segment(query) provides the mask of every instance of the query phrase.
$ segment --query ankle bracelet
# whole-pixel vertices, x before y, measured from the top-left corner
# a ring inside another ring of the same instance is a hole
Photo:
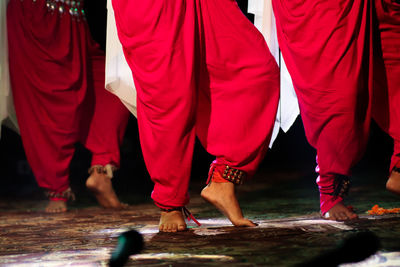
[[[66,201],[70,200],[74,201],[75,199],[75,195],[70,187],[67,188],[67,189],[61,192],[54,191],[48,190],[45,193],[46,196],[51,200],[57,201],[59,200]]]
[[[113,179],[113,171],[114,173],[117,169],[114,165],[108,164],[104,166],[102,165],[95,165],[91,166],[88,170],[88,174],[91,175],[95,172],[101,174],[107,174],[105,175],[111,179],[112,177]]]
[[[224,164],[218,164],[214,162],[213,162],[210,167],[209,173],[208,175],[208,179],[206,183],[207,184],[211,181],[212,181],[213,176],[215,171],[219,173],[221,177],[227,181],[231,182],[234,184],[239,185],[243,184],[244,180],[246,176],[246,172],[238,169],[236,169]]]

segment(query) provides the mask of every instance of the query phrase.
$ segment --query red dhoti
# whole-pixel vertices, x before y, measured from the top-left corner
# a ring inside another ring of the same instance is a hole
[[[267,149],[276,113],[279,96],[279,85],[278,68],[262,36],[241,12],[234,0],[158,1],[113,0],[113,4],[119,36],[129,65],[132,71],[137,91],[137,114],[140,138],[145,161],[151,177],[155,184],[152,198],[160,207],[175,207],[184,206],[189,201],[187,192],[195,137],[197,135],[208,152],[216,156],[216,162],[253,174],[264,155]]]
[[[400,161],[400,2],[392,0],[375,0],[376,19],[377,31],[374,35],[374,39],[377,43],[376,51],[375,78],[376,83],[374,88],[373,117],[377,122],[394,140],[394,150],[391,161],[390,170]],[[377,49],[379,46],[381,49]]]
[[[279,44],[287,66],[292,78],[299,102],[303,123],[308,141],[317,150],[319,175],[317,182],[320,188],[321,206],[321,213],[325,213],[342,200],[341,196],[335,192],[339,185],[341,177],[350,175],[351,167],[360,159],[366,144],[370,120],[370,100],[372,84],[372,78],[371,5],[368,0],[317,1],[313,0],[273,0],[273,6],[276,17]]]
[[[39,0],[10,0],[7,11],[10,67],[11,82],[20,131],[27,158],[39,185],[55,193],[64,192],[69,186],[69,165],[75,149],[75,142],[82,142],[93,154],[92,165],[101,165],[112,164],[119,167],[120,158],[119,149],[128,119],[129,113],[116,97],[104,89],[104,54],[90,37],[89,30],[82,11],[80,1],[74,2],[69,5],[63,2]]]

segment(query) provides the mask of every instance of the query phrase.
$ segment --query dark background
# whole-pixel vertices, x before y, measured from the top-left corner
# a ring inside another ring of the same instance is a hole
[[[0,141],[0,198],[44,198],[42,191],[37,185],[25,156],[20,136],[14,132],[3,126],[2,131],[2,137]],[[302,124],[299,117],[288,133],[280,133],[272,148],[260,166],[260,171],[268,171],[283,170],[291,172],[308,173],[315,178],[313,171],[315,167],[315,151],[308,144],[305,138]],[[148,200],[152,185],[144,164],[139,143],[136,118],[131,116],[126,132],[123,144],[121,148],[121,167],[113,181],[114,186],[118,194],[141,194],[143,198]],[[355,172],[362,170],[376,170],[387,171],[393,144],[390,138],[377,127],[375,123],[372,123],[369,143],[365,155],[361,161],[355,168]],[[85,7],[88,21],[93,37],[104,50],[106,33],[106,0],[86,0]],[[90,166],[90,153],[81,145],[77,143],[77,150],[71,165],[71,185],[74,191],[79,192],[78,197],[91,197],[86,191],[84,184],[87,177],[87,170]],[[205,181],[207,177],[208,167],[213,158],[197,143],[195,148],[192,173],[192,181]],[[246,13],[247,1],[238,1],[239,5],[249,19],[253,19],[252,15]],[[299,175],[299,179],[304,176]]]

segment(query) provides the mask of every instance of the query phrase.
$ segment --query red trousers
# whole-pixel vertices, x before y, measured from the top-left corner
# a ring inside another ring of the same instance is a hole
[[[80,13],[70,14],[67,5],[50,1],[56,8],[50,9],[45,0],[10,0],[7,11],[9,43],[10,73],[16,111],[26,156],[39,185],[53,192],[61,192],[69,188],[69,165],[75,149],[75,142],[82,142],[93,154],[92,165],[99,165],[113,164],[118,166],[120,161],[119,146],[122,140],[129,114],[118,98],[105,90],[104,85],[104,54],[90,37],[88,26]],[[59,4],[64,12],[59,12]]]
[[[308,140],[317,150],[320,177],[316,180],[321,190],[331,189],[336,175],[349,175],[351,168],[361,155],[366,141],[371,109],[372,115],[379,125],[393,137],[395,143],[390,169],[400,160],[400,4],[393,0],[297,1],[274,0],[273,4],[277,19],[278,36],[283,55],[293,79],[301,108],[301,113]],[[325,213],[343,198],[321,193],[321,212]]]
[[[368,135],[371,112],[372,72],[372,42],[371,38],[372,28],[372,8],[369,0],[340,0],[336,1],[314,0],[273,0],[273,6],[276,17],[279,44],[284,58],[292,78],[299,102],[300,110],[308,142],[317,149],[319,176],[317,180],[321,194],[321,210],[324,214],[343,198],[334,195],[335,179],[342,175],[349,176],[351,168],[361,157],[365,148]]]
[[[152,197],[156,204],[163,207],[174,207],[186,205],[188,201],[188,187],[195,136],[197,135],[208,152],[216,156],[216,161],[247,172],[252,175],[266,152],[274,123],[279,96],[279,79],[278,68],[262,36],[241,12],[234,0],[206,0],[184,1],[144,0],[113,0],[113,4],[119,36],[129,65],[132,71],[137,91],[137,105],[140,140],[147,168],[155,185]]]
[[[390,0],[375,0],[376,20],[376,25],[374,37],[376,48],[375,63],[375,79],[373,109],[373,117],[377,122],[394,140],[394,150],[391,161],[390,170],[400,161],[400,3]]]

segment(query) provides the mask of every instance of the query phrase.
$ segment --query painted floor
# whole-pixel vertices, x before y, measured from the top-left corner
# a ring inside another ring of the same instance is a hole
[[[119,234],[132,229],[140,232],[144,238],[144,248],[139,254],[131,256],[125,266],[312,266],[332,266],[346,256],[364,255],[379,244],[379,252],[362,262],[351,266],[400,266],[400,215],[370,216],[366,212],[376,204],[387,209],[400,207],[400,197],[391,194],[384,189],[393,142],[376,127],[371,132],[371,140],[364,157],[354,170],[350,195],[346,202],[354,207],[361,219],[348,223],[320,220],[317,188],[315,184],[315,153],[306,142],[302,126],[299,120],[287,134],[280,135],[254,178],[238,189],[238,195],[245,216],[258,223],[258,228],[235,228],[213,207],[200,198],[199,194],[205,182],[209,164],[212,158],[196,145],[190,189],[191,201],[187,207],[203,225],[199,227],[190,222],[188,231],[176,234],[157,232],[159,210],[151,203],[150,196],[152,185],[145,169],[134,122],[128,127],[121,153],[121,168],[112,182],[121,200],[130,205],[128,209],[120,211],[112,211],[99,208],[95,200],[86,190],[84,185],[90,163],[90,154],[79,147],[71,166],[71,185],[78,199],[70,204],[68,213],[50,215],[43,212],[46,202],[43,192],[38,188],[24,156],[21,140],[18,135],[3,128],[2,138],[0,142],[0,247],[0,266],[107,266],[109,259],[117,244]],[[372,233],[375,239],[367,240],[361,238],[363,233]]]
[[[400,215],[370,216],[365,212],[376,204],[387,208],[400,207],[400,198],[384,191],[384,180],[378,182],[371,179],[359,181],[365,177],[372,177],[379,174],[361,173],[355,175],[350,201],[361,218],[349,223],[331,222],[320,219],[318,212],[318,200],[313,176],[295,173],[261,171],[252,181],[239,188],[238,193],[242,207],[246,216],[258,223],[256,228],[234,228],[218,211],[198,197],[203,184],[195,181],[191,188],[192,201],[188,207],[203,226],[198,227],[189,221],[189,231],[181,233],[157,233],[158,211],[149,201],[141,201],[137,195],[121,195],[121,199],[130,204],[128,209],[120,211],[112,211],[99,208],[87,194],[70,205],[68,213],[51,215],[41,212],[46,203],[45,198],[30,199],[21,199],[5,198],[0,201],[0,266],[106,266],[120,234],[131,229],[138,230],[144,237],[144,248],[139,254],[131,256],[125,266],[294,266],[304,264],[319,256],[338,250],[345,240],[365,231],[371,232],[378,238],[380,246],[378,253],[359,266],[400,266]],[[333,259],[326,257],[327,263]]]

